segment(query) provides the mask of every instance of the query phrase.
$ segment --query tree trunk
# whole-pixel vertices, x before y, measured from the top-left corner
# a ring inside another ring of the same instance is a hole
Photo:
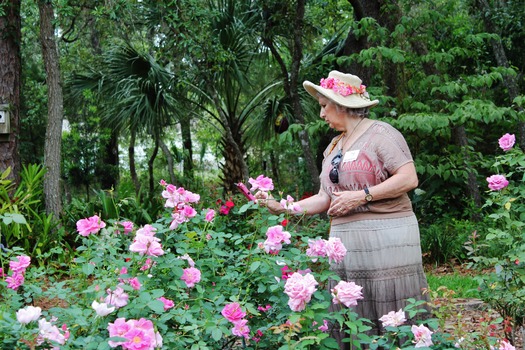
[[[115,128],[113,128],[110,135],[110,138],[105,145],[105,150],[103,158],[105,167],[101,176],[101,185],[103,189],[114,189],[117,187],[120,176],[119,167],[119,147],[118,149],[119,131]],[[100,34],[96,27],[95,20],[90,14],[88,20],[91,24],[90,40],[92,49],[94,55],[101,55],[102,51],[100,43]]]
[[[190,180],[194,178],[194,173],[193,154],[192,145],[191,130],[190,125],[191,117],[188,115],[185,119],[180,121],[181,132],[183,147],[183,173],[185,178]]]
[[[302,36],[304,24],[305,4],[305,0],[298,0],[297,3],[294,30],[294,34],[292,60],[290,75],[290,91],[289,91],[296,118],[300,123],[304,125],[306,124],[304,118],[298,90],[300,84],[299,79],[299,72],[303,53]],[[301,145],[305,159],[305,165],[309,171],[311,183],[312,183],[314,192],[318,192],[320,187],[319,171],[315,165],[315,161],[311,150],[309,136],[306,130],[301,130],[299,134]]]
[[[501,39],[496,40],[492,38],[491,42],[495,58],[498,66],[509,68],[510,66]],[[478,0],[478,2],[481,6],[482,10],[481,13],[485,14],[483,18],[484,23],[487,33],[496,33],[495,26],[488,15],[494,11],[486,0]],[[518,85],[515,78],[509,75],[503,75],[504,85],[507,89],[509,97],[511,103],[520,93]],[[520,121],[518,125],[518,143],[523,151],[525,149],[525,122]],[[518,107],[519,112],[523,114],[524,110],[522,107]]]
[[[46,211],[48,214],[52,213],[58,219],[62,210],[62,206],[60,185],[61,163],[62,122],[63,116],[63,97],[60,73],[58,50],[54,33],[54,13],[51,1],[45,0],[39,0],[38,4],[40,16],[40,39],[42,47],[42,53],[46,71],[46,79],[48,91],[48,118],[44,150],[44,165],[47,171],[44,181],[44,191]]]
[[[6,133],[0,133],[0,173],[3,173],[7,168],[11,168],[9,179],[13,180],[15,184],[19,184],[20,178],[20,160],[18,147],[20,96],[20,89],[21,83],[20,79],[21,71],[20,43],[21,39],[20,0],[2,1],[2,9],[5,14],[0,17],[0,63],[0,104],[7,106],[9,119],[5,124],[0,126],[0,131]],[[9,122],[10,130],[1,129]]]
[[[470,195],[476,206],[476,207],[481,208],[482,205],[481,196],[475,173],[471,170],[472,168],[470,165],[470,156],[468,148],[468,140],[465,128],[463,125],[453,127],[452,131],[456,144],[461,148],[463,155],[463,161],[466,169],[468,169],[467,184],[467,188]]]
[[[148,162],[149,186],[149,196],[152,196],[154,192],[154,183],[155,185],[154,176],[154,162],[158,153],[159,145],[159,136],[155,134],[154,139],[154,148],[152,153]]]
[[[135,151],[136,131],[132,128],[131,133],[130,140],[128,148],[128,152],[130,171],[130,176],[134,185],[135,190],[135,194],[138,196],[140,192],[140,183],[138,179],[136,168],[135,159]]]
[[[302,38],[303,32],[305,8],[305,0],[297,0],[294,26],[293,45],[291,54],[292,58],[290,71],[288,71],[285,61],[281,56],[271,37],[263,34],[263,41],[270,50],[274,58],[280,67],[283,80],[283,86],[286,96],[289,96],[294,111],[294,115],[300,124],[306,125],[298,91],[300,85],[299,74],[303,52]],[[306,131],[300,131],[299,135],[301,146],[306,164],[305,165],[308,170],[310,175],[310,179],[314,192],[318,191],[320,187],[319,170],[316,165],[310,144],[309,136]],[[270,27],[271,18],[269,16],[267,26]]]
[[[164,154],[166,158],[168,165],[168,170],[170,177],[170,183],[172,184],[176,184],[176,180],[175,175],[173,170],[174,166],[173,156],[172,156],[171,152],[167,146],[161,138],[159,142],[160,147]]]

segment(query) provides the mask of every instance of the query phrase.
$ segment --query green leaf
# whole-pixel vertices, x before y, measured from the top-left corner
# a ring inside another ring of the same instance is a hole
[[[219,341],[222,337],[223,334],[220,328],[214,328],[212,332],[212,337],[215,341]]]
[[[147,306],[156,313],[158,314],[162,314],[164,311],[164,304],[162,301],[155,299],[156,300],[151,300],[151,301],[147,303]]]
[[[260,267],[261,263],[261,261],[256,261],[252,263],[250,267],[250,272],[254,272]]]

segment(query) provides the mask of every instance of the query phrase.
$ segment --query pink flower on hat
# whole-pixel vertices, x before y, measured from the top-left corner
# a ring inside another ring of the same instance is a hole
[[[354,94],[366,94],[366,85],[361,85],[357,87],[352,86],[336,78],[330,77],[321,79],[320,84],[321,87],[332,90],[342,96],[348,96]]]

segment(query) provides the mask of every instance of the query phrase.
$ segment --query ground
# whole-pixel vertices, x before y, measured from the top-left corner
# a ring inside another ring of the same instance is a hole
[[[454,304],[454,309],[450,309],[450,316],[447,320],[446,329],[452,334],[456,330],[460,328],[467,332],[478,332],[485,328],[485,324],[500,317],[498,313],[493,310],[481,300],[472,298],[471,299],[459,298],[452,298],[452,303],[445,299],[438,299],[433,301],[437,304],[444,303]],[[434,266],[426,265],[425,270],[435,275],[443,275],[457,273],[470,276],[474,273],[462,264],[451,264],[453,265]],[[490,329],[494,335],[500,338],[505,338],[504,325],[500,323]],[[523,349],[523,335],[521,331],[517,333],[513,342],[516,349]]]

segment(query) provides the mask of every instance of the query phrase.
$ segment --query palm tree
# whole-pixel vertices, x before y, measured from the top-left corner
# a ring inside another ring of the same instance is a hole
[[[130,172],[137,194],[140,188],[135,165],[134,154],[136,138],[140,136],[151,137],[155,145],[148,161],[149,189],[151,194],[154,189],[153,166],[159,147],[165,150],[169,149],[162,142],[163,128],[171,124],[174,117],[172,111],[176,109],[176,102],[173,96],[173,76],[164,67],[160,66],[152,56],[148,54],[141,53],[129,44],[125,43],[116,45],[103,56],[104,66],[99,70],[92,69],[87,72],[75,75],[70,82],[74,92],[78,97],[84,89],[94,90],[103,103],[103,123],[122,132],[130,132],[130,142],[128,150],[130,165]]]
[[[212,118],[219,124],[222,130],[221,148],[224,159],[222,166],[224,190],[231,191],[235,188],[235,183],[248,180],[249,174],[245,159],[246,131],[247,121],[257,113],[260,101],[270,94],[278,82],[270,82],[256,93],[256,89],[249,79],[253,62],[262,56],[254,29],[259,19],[257,12],[252,9],[250,1],[223,0],[215,2],[209,2],[210,12],[218,14],[209,23],[213,37],[218,39],[217,45],[210,47],[209,54],[202,60],[194,60],[193,64],[197,72],[194,80],[201,83],[188,83],[196,95],[197,99],[196,103]]]

